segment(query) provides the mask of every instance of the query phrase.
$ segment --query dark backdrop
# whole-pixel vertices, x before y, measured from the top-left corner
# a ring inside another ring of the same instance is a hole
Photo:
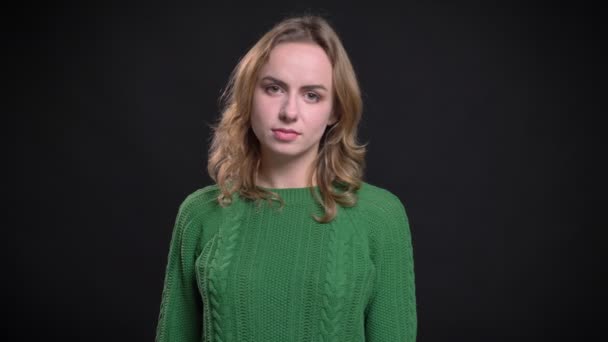
[[[599,271],[604,269],[599,258],[600,198],[600,169],[593,162],[605,158],[599,139],[599,116],[605,113],[597,100],[605,96],[598,18],[594,9],[512,4],[414,4],[377,8],[329,5],[241,7],[228,1],[212,8],[195,2],[174,4],[141,1],[23,8],[5,11],[7,72],[13,76],[7,110],[9,188],[5,248],[11,272],[3,277],[11,331],[25,341],[44,336],[77,341],[150,341],[154,336],[171,231],[178,206],[187,194],[210,183],[205,170],[210,125],[218,114],[218,97],[239,57],[278,19],[307,10],[326,16],[338,31],[359,75],[365,103],[360,139],[369,142],[366,181],[388,189],[401,197],[410,216],[415,253],[420,341],[537,341],[574,340],[590,335],[601,321]]]

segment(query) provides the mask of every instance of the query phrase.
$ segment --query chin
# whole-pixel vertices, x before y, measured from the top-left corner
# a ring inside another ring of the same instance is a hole
[[[269,149],[269,152],[275,155],[285,157],[294,157],[302,154],[303,151],[292,149],[278,149],[274,148],[276,149]]]
[[[306,151],[297,146],[281,146],[274,145],[272,146],[267,146],[266,149],[268,152],[274,155],[282,157],[296,157],[300,155],[303,155]]]

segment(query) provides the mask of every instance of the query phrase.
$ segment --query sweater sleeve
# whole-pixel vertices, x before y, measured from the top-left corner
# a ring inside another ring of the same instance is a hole
[[[196,257],[195,248],[197,236],[191,226],[193,226],[188,218],[191,214],[188,205],[188,198],[180,206],[174,226],[170,243],[159,315],[156,330],[156,342],[189,342],[200,341],[202,323],[202,304],[198,290],[194,265]]]
[[[390,198],[386,202],[383,224],[378,226],[376,255],[374,263],[376,267],[376,280],[371,298],[366,309],[365,326],[366,342],[412,342],[416,340],[417,330],[417,319],[412,242],[408,218],[402,203],[395,195],[390,194]]]

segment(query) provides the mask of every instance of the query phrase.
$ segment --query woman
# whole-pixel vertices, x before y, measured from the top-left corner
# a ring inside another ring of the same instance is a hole
[[[336,33],[324,19],[313,15],[284,19],[263,36],[239,62],[224,93],[225,107],[214,134],[209,156],[208,171],[215,183],[192,193],[181,204],[176,220],[169,253],[157,331],[157,341],[281,341],[367,341],[378,342],[415,341],[417,322],[412,248],[408,219],[401,201],[391,192],[362,181],[365,147],[357,143],[356,132],[362,109],[359,87],[351,63]]]

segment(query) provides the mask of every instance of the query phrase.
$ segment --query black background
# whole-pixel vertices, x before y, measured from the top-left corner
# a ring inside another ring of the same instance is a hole
[[[154,338],[169,242],[177,208],[186,195],[211,182],[205,171],[210,129],[218,114],[218,99],[232,69],[247,50],[273,24],[288,15],[309,12],[323,15],[333,24],[350,55],[363,91],[364,115],[360,130],[361,141],[370,143],[365,180],[394,192],[402,199],[410,218],[414,244],[420,341],[527,341],[572,340],[592,336],[603,320],[600,308],[600,230],[602,223],[599,163],[605,158],[599,135],[605,93],[599,12],[592,6],[569,7],[531,3],[434,4],[421,2],[396,6],[300,5],[257,3],[244,6],[228,1],[211,7],[200,2],[166,3],[139,1],[20,7],[4,12],[7,83],[6,136],[8,140],[7,215],[5,249],[11,273],[3,278],[11,333],[23,340],[47,337],[78,341],[148,341]]]

